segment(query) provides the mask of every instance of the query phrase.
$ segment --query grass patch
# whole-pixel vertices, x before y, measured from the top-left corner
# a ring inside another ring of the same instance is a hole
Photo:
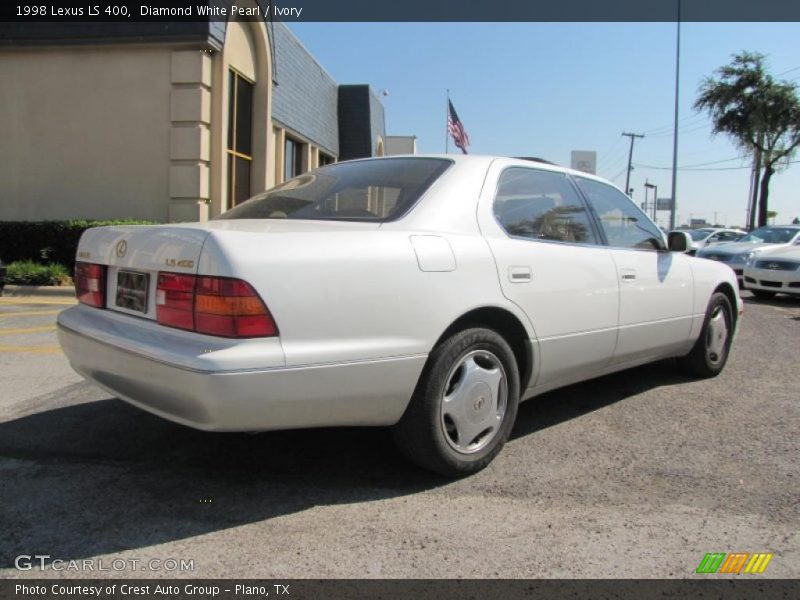
[[[64,265],[56,263],[48,264],[40,264],[33,261],[18,261],[7,264],[7,270],[6,283],[10,285],[16,285],[61,286],[72,285],[72,280],[69,271]]]

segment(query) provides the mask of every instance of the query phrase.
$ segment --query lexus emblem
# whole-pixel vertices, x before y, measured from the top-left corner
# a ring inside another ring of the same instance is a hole
[[[116,245],[115,252],[117,257],[124,257],[126,253],[127,249],[127,244],[125,240],[120,240]]]

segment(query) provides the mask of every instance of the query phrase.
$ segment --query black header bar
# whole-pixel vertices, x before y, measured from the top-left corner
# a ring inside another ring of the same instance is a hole
[[[547,0],[495,0],[467,3],[462,0],[406,0],[400,1],[378,0],[257,0],[257,14],[248,15],[228,0],[3,0],[0,4],[0,21],[22,23],[52,22],[121,21],[129,22],[226,21],[232,16],[239,18],[277,19],[289,22],[547,22],[673,22],[679,19],[684,22],[773,22],[800,21],[800,2],[781,0],[573,0],[566,2]]]

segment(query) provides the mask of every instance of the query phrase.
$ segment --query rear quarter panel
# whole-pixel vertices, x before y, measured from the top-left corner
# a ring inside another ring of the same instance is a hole
[[[212,231],[205,245],[199,267],[199,273],[242,278],[254,285],[272,313],[278,326],[287,366],[334,363],[426,354],[449,325],[468,310],[483,306],[503,306],[507,304],[500,292],[496,268],[486,243],[479,234],[438,234],[430,231],[378,230],[366,228],[362,231],[343,231],[275,234],[233,231]],[[443,237],[452,249],[456,268],[448,271],[422,271],[410,237],[418,234]]]

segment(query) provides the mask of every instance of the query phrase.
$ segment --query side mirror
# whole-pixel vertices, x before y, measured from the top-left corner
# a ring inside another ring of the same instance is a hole
[[[681,231],[673,231],[668,234],[668,247],[670,251],[685,253],[691,249],[691,237],[687,232]]]

